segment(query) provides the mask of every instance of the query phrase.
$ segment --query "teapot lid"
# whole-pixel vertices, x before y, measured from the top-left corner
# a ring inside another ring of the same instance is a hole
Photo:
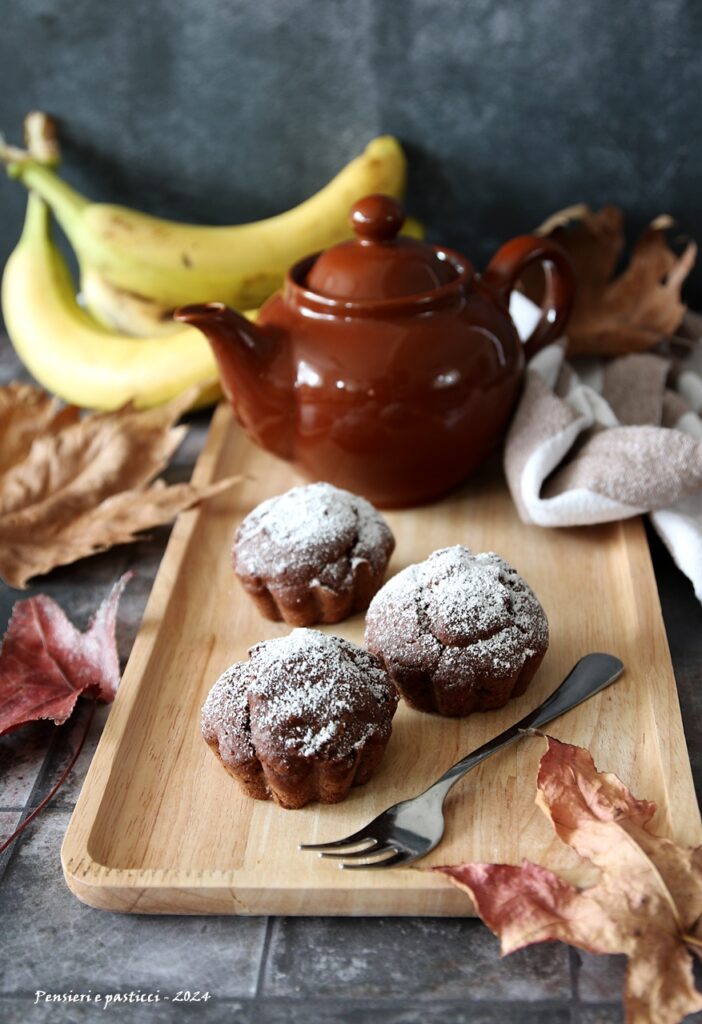
[[[310,291],[332,299],[353,301],[384,300],[431,292],[458,277],[455,267],[442,251],[414,239],[397,236],[405,220],[404,208],[394,197],[375,193],[360,200],[351,208],[350,222],[356,234],[356,239],[339,244],[319,255],[309,270],[305,284]]]

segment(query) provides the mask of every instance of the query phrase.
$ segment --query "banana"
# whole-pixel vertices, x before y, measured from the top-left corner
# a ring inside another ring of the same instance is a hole
[[[99,318],[111,324],[136,325],[137,333],[152,326],[158,333],[174,306],[213,300],[222,301],[240,310],[258,306],[281,285],[286,269],[300,258],[352,236],[347,215],[352,204],[368,193],[383,192],[400,197],[404,189],[406,162],[399,142],[389,135],[376,138],[323,189],[295,208],[262,221],[227,227],[196,226],[167,221],[120,206],[92,203],[61,179],[54,169],[7,145],[0,146],[0,159],[8,165],[9,172],[46,201],[69,238],[79,260],[85,304]]]
[[[91,267],[83,271],[81,278],[81,299],[86,308],[104,325],[134,336],[146,336],[167,335],[179,329],[172,316],[172,309],[145,295],[136,293],[114,285]],[[416,238],[424,238],[424,230],[421,223],[408,217],[402,229],[404,235]]]
[[[80,303],[103,325],[125,334],[138,337],[167,335],[179,330],[181,326],[173,318],[173,311],[152,298],[113,285],[104,277],[88,267],[81,275],[80,290]]]
[[[36,194],[30,193],[22,236],[6,264],[2,281],[1,300],[7,331],[20,358],[39,383],[69,403],[88,408],[108,410],[133,400],[139,408],[157,405],[197,383],[204,387],[197,404],[215,400],[219,393],[217,368],[209,346],[198,329],[180,325],[168,337],[134,338],[110,330],[97,323],[77,302],[70,271],[52,239],[50,212],[45,202]]]

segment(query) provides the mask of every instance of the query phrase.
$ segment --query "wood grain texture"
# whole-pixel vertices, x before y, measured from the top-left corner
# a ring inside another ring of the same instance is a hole
[[[623,659],[627,672],[614,686],[554,723],[549,730],[560,739],[589,747],[599,767],[616,772],[637,795],[658,802],[657,828],[687,845],[702,842],[702,832],[685,744],[674,678],[644,531],[638,520],[584,529],[547,530],[520,524],[496,464],[440,504],[386,514],[397,539],[391,574],[442,546],[461,542],[476,550],[496,550],[521,572],[539,595],[551,623],[551,648],[528,693],[501,710],[450,721],[399,707],[391,741],[379,773],[341,804],[289,811],[244,797],[199,736],[199,711],[210,685],[231,662],[243,659],[252,643],[288,632],[289,628],[262,620],[231,573],[229,552],[234,526],[261,500],[300,482],[288,466],[249,444],[223,405],[218,411],[193,477],[199,485],[230,473],[244,473],[245,484],[178,518],[115,702],[63,843],[62,860],[66,880],[77,897],[98,908],[128,912],[270,914],[466,915],[470,903],[443,879],[420,869],[438,863],[535,860],[582,884],[592,877],[556,838],[534,802],[534,780],[544,741],[531,737],[490,759],[455,787],[447,804],[447,831],[442,845],[416,867],[379,872],[341,872],[335,864],[297,850],[298,843],[337,838],[353,832],[389,804],[421,791],[453,762],[517,719],[552,691],[579,657],[591,650],[609,651]],[[359,617],[326,629],[362,643],[364,621]]]

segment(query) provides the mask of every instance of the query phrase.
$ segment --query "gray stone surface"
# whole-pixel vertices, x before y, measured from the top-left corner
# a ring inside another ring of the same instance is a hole
[[[698,199],[702,136],[697,127],[702,65],[698,59],[702,8],[696,0],[588,0],[545,0],[528,4],[515,0],[410,0],[398,5],[381,0],[210,0],[156,0],[113,4],[74,0],[68,17],[61,0],[3,0],[0,45],[0,126],[14,141],[20,138],[22,117],[30,108],[47,108],[64,119],[65,174],[94,198],[123,202],[159,214],[201,222],[228,223],[265,216],[287,208],[320,187],[375,134],[391,131],[405,142],[410,161],[409,205],[445,243],[463,246],[482,267],[501,241],[535,227],[551,211],[584,199],[594,205],[616,201],[627,210],[634,231],[662,210],[678,216],[683,232],[702,237],[702,211]],[[19,234],[25,201],[21,186],[0,180],[4,230],[0,239],[0,265]],[[692,290],[700,304],[702,270],[696,270]]]
[[[374,919],[332,918],[311,920],[287,918],[274,923],[262,993],[283,996],[385,997],[425,999],[500,999],[508,987],[510,999],[526,1001],[569,997],[570,989],[567,949],[561,945],[533,947],[501,961],[498,942],[477,920],[435,919]],[[310,946],[316,951],[310,957]]]
[[[22,812],[16,811],[0,811],[0,836],[3,840],[11,835],[19,824],[22,818]],[[13,854],[13,848],[11,847],[0,854],[0,886],[2,881],[2,877],[7,866]],[[2,949],[1,936],[0,932],[0,950]]]
[[[88,1020],[116,1021],[126,1024],[178,1024],[185,1020],[194,1024],[257,1024],[258,1018],[252,1019],[252,1006],[249,1002],[209,1000],[205,1003],[174,1004],[165,1000],[158,1003],[109,1005],[106,1010],[102,1009],[105,995],[114,994],[116,990],[101,989],[102,1000],[101,1004],[64,1004],[37,1002],[33,994],[24,998],[12,997],[6,999],[0,998],[0,1008],[3,1024],[84,1024]],[[122,986],[119,994],[126,994],[128,990]]]
[[[57,856],[70,814],[48,809],[28,827],[4,876],[0,897],[3,943],[7,954],[0,964],[0,993],[27,994],[41,988],[47,991],[136,990],[174,993],[179,989],[209,991],[224,999],[255,995],[266,925],[263,918],[191,917],[117,915],[96,911],[81,904],[66,888]]]
[[[625,1018],[623,1008],[619,1005],[613,1006],[591,1006],[581,1009],[578,1019],[579,1024],[624,1024]],[[687,1021],[691,1021],[696,1018],[686,1018]]]
[[[555,943],[533,948],[500,960],[495,938],[476,920],[404,919],[270,919],[121,916],[98,912],[80,904],[64,885],[59,864],[60,844],[106,710],[102,710],[74,772],[53,803],[0,860],[0,1024],[59,1024],[108,1019],[95,1005],[33,1005],[35,990],[123,992],[138,989],[172,995],[180,988],[210,989],[209,1003],[112,1007],[111,1019],[137,1024],[201,1021],[211,1024],[435,1024],[619,1024],[621,1020],[622,959],[590,957]],[[0,632],[5,626],[13,600],[41,591],[53,595],[82,628],[116,577],[131,566],[139,570],[123,597],[118,635],[122,659],[127,658],[169,532],[165,529],[140,542],[50,573],[24,593],[0,586]],[[11,833],[24,806],[27,814],[50,788],[71,755],[87,709],[59,729],[44,724],[0,739],[0,791],[11,804],[0,803],[0,836]],[[680,691],[681,704],[699,792],[702,744],[698,683],[702,669],[702,610],[659,542],[651,537],[652,550]],[[200,414],[168,473],[173,480],[187,477],[206,430],[206,417]],[[0,384],[22,372],[7,344],[0,339]]]
[[[578,989],[580,997],[584,1002],[615,1002],[620,996],[624,982],[627,961],[625,956],[604,958],[576,950],[575,955],[579,962],[578,981]]]
[[[274,1002],[264,999],[257,1004],[254,1015],[255,1024],[368,1024],[373,1021],[382,1024],[545,1024],[571,1024],[570,1008],[550,1005],[531,1006],[517,1003],[488,1006],[477,1004],[468,1005],[464,1002],[397,1002],[353,1000],[343,1004],[331,1001],[306,1001],[302,1004],[287,1000]]]
[[[47,756],[47,751],[54,739],[55,729],[49,722],[36,722],[4,737],[0,749],[0,808],[17,808],[22,809],[33,796],[37,781]]]
[[[60,730],[60,739],[54,743],[48,753],[31,799],[33,805],[40,803],[58,782],[73,756],[85,733],[92,707],[92,700],[80,699],[70,719]],[[97,704],[81,751],[73,768],[57,792],[52,802],[52,807],[56,809],[72,809],[77,799],[109,712],[109,706]]]

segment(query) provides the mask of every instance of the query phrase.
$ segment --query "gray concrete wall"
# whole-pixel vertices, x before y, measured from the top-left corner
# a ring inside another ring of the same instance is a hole
[[[409,205],[438,239],[464,248],[480,266],[509,235],[528,230],[554,209],[581,199],[595,205],[611,200],[627,208],[633,231],[660,210],[674,213],[685,231],[702,239],[702,210],[699,199],[702,164],[702,4],[697,0],[140,0],[0,0],[0,126],[11,140],[20,137],[22,115],[32,107],[46,108],[64,119],[65,175],[93,197],[125,202],[162,215],[215,223],[257,218],[285,208],[312,193],[378,132],[395,132],[405,144],[411,161]],[[20,230],[24,201],[21,187],[0,177],[0,262],[4,261]],[[697,273],[688,294],[702,305],[702,272]]]

